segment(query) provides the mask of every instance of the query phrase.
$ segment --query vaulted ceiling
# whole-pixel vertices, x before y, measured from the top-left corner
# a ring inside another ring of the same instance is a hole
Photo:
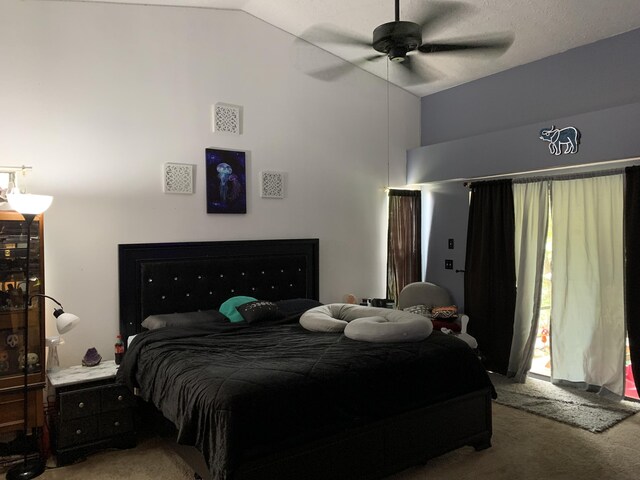
[[[376,26],[395,20],[395,0],[67,0],[75,1],[241,10],[294,35],[301,51],[311,43],[339,57],[319,65],[306,65],[307,73],[330,82],[353,68],[361,68],[390,81],[419,96],[423,96],[603,39],[640,27],[640,0],[475,0],[453,1],[427,0],[400,0],[400,19],[422,24],[422,43],[446,44],[476,42],[499,42],[503,48],[470,50],[422,54],[416,51],[409,54],[411,72],[403,65],[385,61],[386,57],[373,61],[372,32]]]

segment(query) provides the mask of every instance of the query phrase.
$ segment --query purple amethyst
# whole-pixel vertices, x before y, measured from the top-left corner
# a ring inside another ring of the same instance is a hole
[[[89,348],[86,353],[82,360],[82,365],[85,366],[90,367],[98,365],[102,359],[101,355],[97,352],[96,348]]]

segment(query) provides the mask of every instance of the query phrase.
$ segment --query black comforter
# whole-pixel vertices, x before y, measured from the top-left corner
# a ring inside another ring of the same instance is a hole
[[[436,331],[425,341],[410,343],[369,343],[350,340],[341,334],[308,332],[296,322],[273,324],[242,324],[220,323],[185,329],[167,328],[145,332],[136,337],[126,354],[117,374],[117,382],[140,388],[142,399],[152,402],[178,428],[178,442],[197,446],[202,451],[215,479],[231,479],[234,470],[242,461],[284,446],[297,444],[308,439],[421,406],[441,401],[492,385],[486,372],[472,350],[464,342]]]

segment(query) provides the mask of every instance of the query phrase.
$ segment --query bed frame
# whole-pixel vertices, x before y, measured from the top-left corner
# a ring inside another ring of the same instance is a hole
[[[297,240],[265,240],[142,244],[120,244],[119,252],[120,332],[125,337],[142,332],[141,323],[148,315],[213,309],[232,296],[245,295],[265,300],[275,300],[293,298],[308,298],[317,300],[319,295],[318,275],[319,239],[301,239]]]
[[[297,298],[319,299],[318,277],[319,239],[292,239],[119,245],[120,331],[126,337],[143,331],[141,323],[148,315],[216,308],[230,296],[247,295],[266,300]],[[492,446],[491,389],[486,388],[462,396],[390,417],[370,424],[314,440],[299,446],[276,451],[247,461],[235,473],[234,480],[283,479],[370,479],[381,478],[465,445],[471,445],[478,451]],[[202,455],[193,447],[177,446],[176,451],[204,478],[210,478]]]

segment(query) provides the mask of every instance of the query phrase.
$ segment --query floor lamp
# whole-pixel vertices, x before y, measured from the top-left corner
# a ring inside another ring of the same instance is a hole
[[[23,216],[27,230],[27,244],[25,274],[24,319],[24,334],[23,338],[24,352],[23,401],[23,431],[25,440],[28,434],[28,369],[29,329],[28,315],[30,299],[29,294],[29,277],[31,238],[31,226],[35,217],[43,212],[50,206],[53,199],[51,196],[15,193],[7,195],[9,206]],[[34,478],[43,473],[45,465],[39,454],[37,459],[29,459],[27,448],[25,447],[23,462],[9,469],[6,475],[6,480],[26,480]]]

